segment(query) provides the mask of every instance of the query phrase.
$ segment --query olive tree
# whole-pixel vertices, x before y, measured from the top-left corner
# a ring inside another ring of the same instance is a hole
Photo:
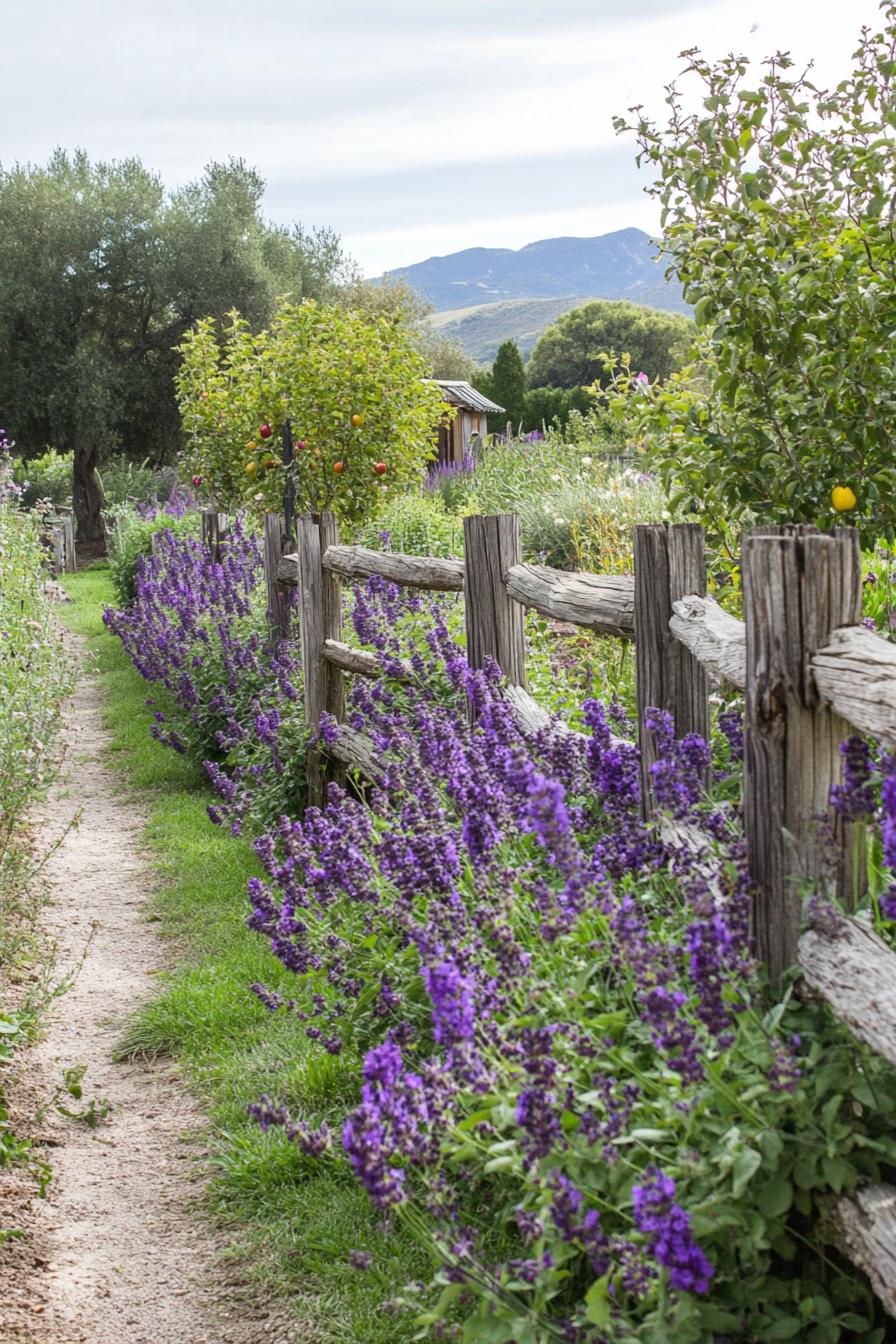
[[[639,158],[658,173],[651,189],[661,206],[664,250],[694,309],[698,331],[688,368],[662,386],[648,386],[629,369],[618,381],[632,395],[627,406],[665,480],[708,517],[740,519],[748,512],[768,522],[793,520],[830,525],[835,511],[857,501],[855,518],[867,535],[893,534],[896,515],[896,233],[896,5],[887,3],[879,31],[863,29],[852,72],[832,90],[821,89],[784,54],[774,55],[755,73],[742,56],[710,63],[694,50],[683,53],[684,75],[668,89],[668,120],[660,126],[637,107],[615,125],[638,136]]]
[[[260,214],[263,180],[240,161],[211,165],[200,180],[169,195],[160,180],[137,160],[92,164],[85,154],[56,152],[45,167],[26,165],[0,168],[0,408],[3,424],[26,457],[42,454],[48,445],[74,456],[73,500],[82,541],[102,537],[102,493],[96,469],[105,454],[119,450],[159,462],[172,458],[180,442],[180,424],[174,393],[175,347],[198,317],[223,314],[236,304],[255,327],[270,319],[279,295],[325,295],[339,275],[342,257],[336,239],[326,232],[309,236],[269,225]]]

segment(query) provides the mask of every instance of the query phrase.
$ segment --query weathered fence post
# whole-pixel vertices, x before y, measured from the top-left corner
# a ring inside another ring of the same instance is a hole
[[[325,710],[341,722],[344,714],[344,679],[342,671],[323,660],[323,651],[325,639],[341,639],[341,591],[334,593],[333,586],[342,589],[338,578],[322,571],[321,558],[326,547],[338,543],[338,525],[332,515],[301,514],[296,520],[301,644],[304,680],[306,725],[316,734],[321,714]],[[308,805],[320,806],[324,799],[324,776],[318,743],[315,739],[309,745],[307,757]]]
[[[61,526],[57,525],[53,527],[51,535],[53,550],[53,554],[54,576],[58,578],[65,571],[65,563],[63,530]]]
[[[292,606],[289,590],[279,583],[277,577],[278,564],[284,552],[284,520],[281,515],[269,512],[264,515],[264,542],[263,557],[267,594],[267,617],[273,641],[285,639],[289,637]]]
[[[653,735],[644,730],[644,711],[653,707],[668,711],[673,718],[677,738],[691,732],[709,740],[708,686],[705,671],[693,655],[671,634],[669,622],[673,614],[672,603],[689,595],[703,596],[706,592],[706,578],[703,528],[695,524],[637,525],[634,530],[635,590],[634,615],[638,722],[641,757],[641,785],[642,811],[646,817],[652,809],[650,768],[656,758]]]
[[[482,668],[487,658],[494,659],[510,684],[526,688],[524,620],[524,609],[508,595],[504,580],[508,570],[522,560],[520,522],[517,515],[467,516],[464,521],[465,580],[464,585],[467,656],[471,668]]]
[[[339,576],[327,570],[322,571],[323,621],[323,640],[342,641],[343,594],[342,582]],[[345,719],[345,676],[343,670],[327,660],[323,660],[321,696],[323,710],[334,718],[339,724]],[[319,529],[321,557],[325,554],[328,547],[340,545],[340,532],[338,522],[333,514],[325,512],[320,515]],[[325,763],[325,778],[326,782],[344,783],[346,773],[344,765],[329,755]]]
[[[76,568],[76,556],[74,522],[72,514],[70,510],[61,511],[63,534],[65,570],[70,573],[74,573]]]
[[[828,814],[830,789],[841,777],[840,743],[852,733],[849,725],[820,702],[809,666],[813,655],[828,642],[836,627],[857,624],[861,617],[861,561],[857,532],[840,528],[830,535],[812,527],[759,528],[744,538],[742,561],[746,638],[745,751],[744,816],[750,870],[757,886],[754,913],[754,928],[759,958],[767,964],[772,985],[795,960],[800,919],[800,885],[821,876],[830,859],[830,850],[817,820]],[[838,855],[837,889],[850,902],[854,873],[859,876],[858,827],[847,837],[841,818],[836,819],[834,841]]]
[[[158,531],[151,533],[150,540],[150,547],[151,555],[154,557],[161,553],[162,533]]]
[[[221,542],[227,526],[227,519],[226,515],[210,510],[205,510],[201,515],[202,541],[215,561],[220,561],[220,554]]]

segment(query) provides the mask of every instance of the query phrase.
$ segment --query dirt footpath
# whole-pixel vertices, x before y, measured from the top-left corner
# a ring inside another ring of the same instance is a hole
[[[0,1244],[0,1339],[5,1344],[236,1344],[285,1344],[301,1338],[282,1311],[255,1300],[232,1267],[223,1272],[219,1262],[221,1247],[195,1210],[202,1193],[204,1117],[171,1063],[111,1062],[115,1044],[133,1007],[152,992],[152,974],[163,965],[168,951],[144,913],[152,882],[140,838],[145,817],[104,759],[108,736],[102,725],[100,689],[86,671],[68,709],[66,768],[41,821],[42,843],[53,843],[80,809],[82,821],[65,835],[44,870],[52,897],[44,921],[58,949],[56,978],[75,973],[70,989],[53,1004],[45,1037],[5,1072],[4,1081],[21,1111],[47,1100],[61,1086],[63,1070],[86,1064],[81,1103],[64,1096],[63,1103],[74,1110],[107,1099],[112,1111],[95,1129],[48,1109],[37,1127],[54,1172],[46,1200],[39,1200],[21,1174],[0,1172],[0,1226],[21,1228],[24,1237]],[[83,660],[83,641],[73,641]]]

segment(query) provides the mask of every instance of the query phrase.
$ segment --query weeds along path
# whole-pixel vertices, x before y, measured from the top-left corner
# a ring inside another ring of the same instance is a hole
[[[47,1098],[62,1081],[63,1070],[85,1064],[82,1100],[62,1100],[72,1112],[108,1100],[112,1112],[96,1127],[48,1109],[39,1129],[48,1137],[53,1176],[46,1201],[31,1201],[37,1259],[30,1264],[31,1281],[18,1283],[20,1302],[0,1301],[0,1338],[30,1344],[176,1344],[244,1344],[294,1340],[293,1330],[217,1266],[218,1245],[194,1212],[202,1191],[201,1113],[169,1062],[113,1062],[114,1047],[130,1011],[150,992],[165,949],[145,913],[150,881],[140,842],[144,818],[104,759],[108,736],[102,724],[100,689],[86,665],[68,712],[66,770],[45,810],[44,842],[60,837],[75,812],[81,810],[81,822],[65,834],[44,871],[51,890],[46,927],[58,946],[57,975],[73,972],[71,988],[55,1002],[45,1036],[29,1055],[39,1093]],[[83,661],[83,641],[73,641]]]

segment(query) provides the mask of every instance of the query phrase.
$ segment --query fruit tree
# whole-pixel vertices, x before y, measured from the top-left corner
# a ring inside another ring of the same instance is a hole
[[[281,508],[286,472],[292,477],[298,511],[332,510],[343,522],[356,523],[373,514],[384,492],[401,488],[420,478],[433,454],[434,428],[447,410],[436,385],[427,381],[428,363],[413,347],[411,330],[394,315],[372,316],[309,301],[300,304],[284,303],[269,326],[255,334],[237,312],[231,313],[221,333],[213,319],[202,320],[183,343],[178,395],[186,436],[185,467],[221,508],[243,507],[255,512]],[[283,425],[290,420],[295,462],[285,468],[279,452]]]

